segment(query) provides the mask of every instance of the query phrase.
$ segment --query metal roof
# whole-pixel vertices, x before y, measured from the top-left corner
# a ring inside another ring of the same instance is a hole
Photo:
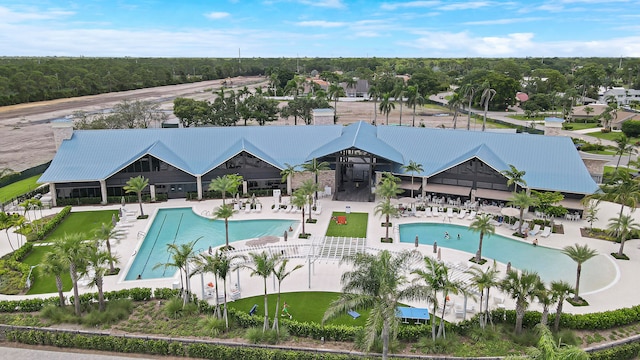
[[[106,130],[74,131],[71,139],[63,141],[52,163],[38,182],[73,182],[104,180],[146,154],[156,157],[194,176],[206,174],[243,150],[282,170],[287,164],[298,165],[315,158],[352,148],[363,150],[394,162],[394,172],[403,174],[402,166],[412,161],[422,164],[424,171],[415,176],[432,176],[474,157],[479,159],[498,171],[507,170],[510,164],[526,172],[524,178],[529,188],[585,194],[593,193],[598,189],[569,137],[465,131],[459,130],[390,126],[373,126],[363,121],[348,125],[298,126],[244,126],[205,128]]]

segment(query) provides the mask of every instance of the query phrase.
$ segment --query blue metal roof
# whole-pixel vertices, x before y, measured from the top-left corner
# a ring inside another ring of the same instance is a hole
[[[202,175],[219,166],[240,152],[245,151],[280,169],[284,169],[287,164],[298,165],[315,158],[352,148],[363,150],[394,162],[394,172],[403,174],[402,166],[412,161],[422,164],[424,171],[416,176],[432,176],[474,157],[479,159],[498,171],[508,170],[510,164],[526,172],[524,178],[529,188],[587,194],[597,191],[598,187],[591,177],[570,138],[564,137],[465,131],[459,130],[389,126],[373,126],[365,122],[358,122],[347,126],[335,125],[313,126],[284,126],[159,129],[101,130],[75,131],[71,139],[63,141],[52,163],[38,182],[73,182],[104,180],[146,154],[154,156],[192,175]]]

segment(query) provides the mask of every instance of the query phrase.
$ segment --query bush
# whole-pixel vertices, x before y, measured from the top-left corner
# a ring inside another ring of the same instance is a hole
[[[46,223],[36,234],[36,240],[40,240],[44,239],[47,235],[57,227],[71,211],[71,206],[65,206],[62,210]]]
[[[171,318],[177,319],[177,318],[181,317],[183,308],[183,301],[180,297],[175,297],[171,299],[164,305],[164,311],[167,316]]]
[[[596,144],[586,143],[588,144],[584,144],[581,148],[582,151],[603,151],[605,150],[605,146],[600,144]]]
[[[219,319],[214,316],[207,316],[198,322],[198,327],[206,332],[209,336],[214,337],[218,336],[219,333],[224,331],[226,327],[223,319]]]
[[[603,350],[591,352],[589,355],[590,359],[595,360],[619,360],[636,359],[640,354],[640,342],[633,342],[635,343],[630,343]]]
[[[634,138],[640,136],[640,121],[633,120],[630,120],[623,122],[621,128],[622,132],[628,137],[630,138]]]

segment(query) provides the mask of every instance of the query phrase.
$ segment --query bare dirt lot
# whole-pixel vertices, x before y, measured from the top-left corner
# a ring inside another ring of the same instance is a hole
[[[212,92],[221,88],[223,79],[194,83],[160,87],[57,100],[0,107],[0,168],[6,167],[19,171],[44,163],[52,159],[55,154],[55,148],[50,121],[72,115],[76,111],[96,112],[109,109],[125,99],[158,102],[163,110],[171,111],[173,99],[177,97],[188,97],[200,100],[206,99],[210,100],[215,97]],[[377,124],[383,124],[387,121],[383,114],[374,115],[374,103],[368,102],[339,101],[337,105],[337,110],[340,123],[349,123],[361,120],[372,121],[377,115]],[[451,116],[432,116],[443,110],[423,108],[417,111],[416,126],[422,122],[428,127],[444,126],[451,127],[452,120]],[[233,88],[247,86],[251,88],[266,85],[266,80],[262,77],[240,77],[232,79]],[[389,116],[389,124],[398,124],[400,120],[400,109],[398,105]],[[402,124],[412,123],[412,110],[403,106]],[[270,123],[270,125],[294,125],[293,117]]]

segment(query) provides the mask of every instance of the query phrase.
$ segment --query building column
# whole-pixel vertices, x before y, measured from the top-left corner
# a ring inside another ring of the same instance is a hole
[[[203,196],[202,181],[202,177],[203,176],[200,175],[196,176],[197,190],[197,192],[198,200],[202,200]]]
[[[426,177],[422,177],[422,187],[421,194],[423,199],[426,198],[426,189],[428,178]]]
[[[107,203],[107,191],[106,180],[101,180],[99,181],[100,185],[102,201],[101,204],[104,205],[108,204]]]
[[[49,187],[51,195],[51,206],[52,208],[57,206],[57,193],[55,185],[55,183],[49,183]]]

